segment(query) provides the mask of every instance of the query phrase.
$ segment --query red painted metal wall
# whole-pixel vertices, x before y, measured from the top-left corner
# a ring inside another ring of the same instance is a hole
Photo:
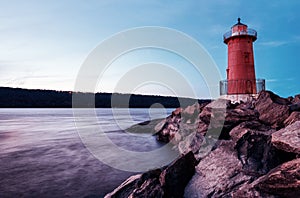
[[[256,93],[256,81],[254,65],[253,42],[253,37],[246,34],[240,34],[242,35],[234,36],[230,37],[226,43],[228,46],[228,66],[227,70],[228,90],[228,94],[249,94]],[[248,29],[242,29],[246,31]],[[246,28],[248,26],[243,26]],[[236,29],[235,31],[237,31],[237,27]],[[234,31],[233,34],[234,35]]]

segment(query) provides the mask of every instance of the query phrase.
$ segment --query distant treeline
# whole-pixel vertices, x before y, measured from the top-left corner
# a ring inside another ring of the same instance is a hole
[[[73,99],[76,107],[85,107],[108,108],[114,107],[127,108],[139,108],[160,107],[169,108],[184,107],[193,104],[198,101],[200,103],[204,102],[209,100],[200,100],[188,98],[183,98],[160,96],[138,95],[133,94],[101,93],[92,94],[90,93],[75,93],[64,91],[42,90],[35,90],[16,88],[0,87],[0,108],[71,108]]]

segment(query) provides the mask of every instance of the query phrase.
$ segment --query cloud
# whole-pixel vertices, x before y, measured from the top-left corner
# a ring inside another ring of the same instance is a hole
[[[277,82],[281,80],[279,79],[266,79],[266,82],[269,82],[267,83],[272,82]]]
[[[280,40],[261,42],[257,44],[263,46],[268,47],[279,47],[287,44],[296,43],[300,42],[300,36],[293,36],[291,39],[287,40],[281,40],[280,42]]]
[[[266,79],[267,84],[268,83],[271,83],[276,82],[274,83],[279,82],[292,81],[296,80],[293,78],[286,78],[284,79]]]
[[[265,42],[261,42],[258,44],[264,46],[269,47],[278,47],[289,43],[289,41],[269,41]]]

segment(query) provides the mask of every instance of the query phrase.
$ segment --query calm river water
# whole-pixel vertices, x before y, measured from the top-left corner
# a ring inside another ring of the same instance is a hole
[[[77,131],[72,109],[0,109],[0,197],[101,197],[112,190],[128,177],[136,173],[119,170],[106,165],[92,155],[82,142]],[[124,145],[126,149],[144,152],[145,148],[154,149],[161,146],[152,135],[144,135],[139,138],[128,134],[121,130],[119,126],[115,124],[115,120],[125,128],[137,123],[151,119],[166,117],[173,109],[115,109],[113,114],[110,109],[96,109],[98,123],[109,137],[117,144]]]

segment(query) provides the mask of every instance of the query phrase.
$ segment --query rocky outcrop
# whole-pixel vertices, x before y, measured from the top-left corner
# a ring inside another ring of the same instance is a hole
[[[182,197],[184,192],[184,197],[266,197],[270,198],[287,197],[295,197],[300,194],[300,112],[297,105],[300,101],[300,95],[284,99],[269,91],[262,91],[258,98],[250,101],[232,104],[229,100],[219,99],[210,103],[201,104],[197,103],[184,109],[179,107],[169,116],[152,127],[158,140],[172,143],[174,148],[184,155],[179,160],[164,168],[148,172],[146,176],[143,174],[139,179],[133,178],[120,186],[115,195],[121,194],[131,197]]]
[[[268,125],[270,125],[274,128],[279,128],[283,126],[283,121],[289,117],[290,110],[288,105],[292,104],[289,100],[282,98],[275,94],[269,91],[262,91],[259,96],[256,102],[255,103],[255,109],[259,114],[259,120]]]
[[[117,188],[112,192],[106,195],[105,198],[123,198],[127,197],[136,198],[142,198],[147,197],[154,198],[173,197],[175,198],[183,196],[184,190],[186,185],[194,174],[195,170],[196,161],[192,152],[190,152],[182,156],[166,167],[149,171],[140,175],[136,175],[131,177],[123,183]]]
[[[300,190],[300,184],[299,186],[300,178],[300,173],[299,158],[284,163],[278,166],[271,170],[266,174],[256,179],[242,185],[236,190],[231,193],[229,197],[237,198],[242,197],[251,197],[282,198],[280,197],[291,198],[298,197]]]
[[[209,102],[205,102],[200,104],[199,103],[195,103],[194,105],[189,106],[185,109],[179,108],[172,112],[172,114],[165,119],[158,123],[155,128],[157,140],[159,141],[166,142],[172,141],[175,143],[177,143],[189,135],[194,131],[197,130],[197,127],[199,123],[199,114],[202,110]]]
[[[290,125],[285,128],[278,131],[272,134],[272,139],[271,141],[274,146],[279,149],[289,153],[294,153],[298,155],[300,155],[300,121],[298,121]]]
[[[287,161],[294,159],[296,155],[290,155],[287,152],[279,150],[271,144],[271,138],[275,131],[269,126],[263,125],[256,121],[252,121],[242,123],[233,129],[231,133],[235,138],[231,140],[222,140],[216,145],[216,149],[212,151],[200,161],[196,168],[196,173],[187,186],[185,192],[185,197],[268,197],[274,197],[270,192],[265,192],[255,188],[253,181],[255,181],[277,166]],[[239,130],[243,133],[239,136],[235,133]]]
[[[300,187],[300,158],[284,163],[281,165],[273,169],[267,174],[256,181],[254,187],[259,190],[268,193],[282,197],[289,197],[293,198],[295,197],[299,197]]]
[[[245,175],[242,171],[243,166],[241,162],[238,158],[237,154],[234,149],[234,141],[227,141],[223,140],[220,144],[218,148],[214,150],[206,157],[200,161],[196,168],[196,172],[195,174],[187,186],[185,190],[185,197],[222,197],[229,193],[233,189],[242,184],[250,180],[251,176]]]

